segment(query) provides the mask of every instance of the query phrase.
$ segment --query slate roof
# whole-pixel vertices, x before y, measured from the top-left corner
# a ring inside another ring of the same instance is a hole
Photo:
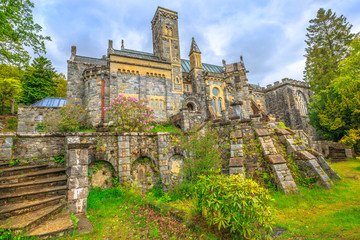
[[[213,64],[202,63],[203,69],[206,71],[214,73],[223,73],[223,67],[221,66],[211,65]],[[190,72],[191,68],[190,67],[190,62],[189,60],[181,59],[181,62],[182,72],[186,72],[186,73]]]
[[[74,60],[77,61],[87,63],[98,65],[107,65],[107,60],[95,58],[80,56],[75,56]]]
[[[114,50],[114,52],[115,54],[124,56],[140,58],[144,59],[153,60],[159,61],[160,59],[160,58],[156,56],[151,53],[144,52],[133,50],[127,49],[124,49],[120,50]]]
[[[66,104],[66,98],[59,98],[51,97],[47,97],[29,106],[44,107],[61,107]]]

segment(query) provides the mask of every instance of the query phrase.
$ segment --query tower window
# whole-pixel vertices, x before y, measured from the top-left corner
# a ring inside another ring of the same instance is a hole
[[[214,87],[212,91],[212,92],[214,96],[218,96],[219,95],[219,91],[218,88]]]

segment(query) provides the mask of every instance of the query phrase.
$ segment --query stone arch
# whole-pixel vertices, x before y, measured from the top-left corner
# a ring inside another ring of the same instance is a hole
[[[306,116],[307,114],[307,101],[305,96],[302,91],[298,90],[296,93],[296,100],[297,106],[300,112],[301,117],[302,116]]]
[[[114,182],[117,182],[118,180],[116,177],[116,172],[114,167],[110,162],[101,160],[99,161],[94,161],[89,164],[88,169],[88,176],[89,186],[94,187],[99,187],[103,189],[106,189],[114,186]]]
[[[199,111],[200,107],[200,103],[199,102],[196,98],[192,97],[190,97],[186,99],[185,100],[183,104],[183,108],[187,108],[191,111]],[[189,106],[188,105],[192,106],[193,110],[189,109]]]
[[[133,184],[140,188],[142,191],[146,191],[150,189],[155,185],[157,185],[157,181],[159,173],[159,172],[154,161],[153,161],[148,157],[140,157],[135,160],[135,161],[131,163],[131,167],[130,171],[131,177]]]
[[[38,124],[44,121],[44,115],[42,114],[40,114],[36,116],[34,120],[34,132],[38,132],[38,129],[37,124]]]

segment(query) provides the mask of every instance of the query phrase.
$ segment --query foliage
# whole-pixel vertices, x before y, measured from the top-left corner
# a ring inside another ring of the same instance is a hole
[[[54,80],[55,86],[55,94],[54,92],[53,97],[57,97],[66,98],[67,96],[67,84],[66,77],[65,75],[61,73],[59,74],[55,73],[53,80]]]
[[[205,215],[211,225],[216,225],[219,229],[226,229],[234,233],[239,234],[246,239],[259,239],[263,236],[271,233],[272,213],[270,206],[271,198],[267,189],[261,187],[253,180],[244,178],[242,175],[210,175],[208,176],[204,175],[199,177],[196,189],[196,199],[197,197],[196,209]]]
[[[74,229],[73,234],[74,236],[75,231],[76,230],[79,219],[75,216],[75,214],[71,212],[70,216],[71,214],[71,219],[73,226],[73,231]]]
[[[178,128],[170,124],[157,124],[159,125],[154,125],[154,127],[155,128],[151,129],[151,132],[157,133],[158,132],[165,132],[180,133],[182,132],[181,129]]]
[[[24,95],[23,93],[22,103],[26,105],[32,104],[46,97],[54,96],[56,87],[55,85],[54,78],[56,75],[55,69],[53,67],[51,61],[46,58],[41,56],[42,57],[35,58],[31,66],[26,69],[24,77],[22,81],[23,83],[23,89]]]
[[[7,121],[7,129],[9,129],[11,131],[16,131],[16,129],[18,124],[18,120],[15,116],[15,118],[11,117],[12,118],[8,118]]]
[[[62,166],[66,166],[65,165],[66,160],[65,157],[60,155],[61,156],[55,156],[53,159],[54,162],[57,163],[61,164]]]
[[[346,56],[348,46],[354,38],[355,34],[351,33],[352,25],[348,23],[346,18],[342,15],[338,17],[335,12],[334,14],[330,9],[326,11],[322,8],[320,8],[315,19],[310,19],[310,25],[307,29],[308,33],[306,34],[307,40],[305,40],[307,47],[305,50],[306,64],[304,74],[304,78],[309,84],[312,90],[316,93],[318,93],[322,90],[329,84],[331,80],[338,76],[337,70],[339,61]]]
[[[113,122],[112,126],[112,130],[118,132],[145,132],[150,130],[154,127],[150,123],[155,118],[154,114],[154,110],[147,107],[147,101],[139,100],[134,97],[126,97],[121,94],[119,96],[114,98],[110,104],[110,106],[103,109],[108,112],[109,120]]]
[[[32,9],[35,5],[29,0],[25,0],[21,1],[17,0],[0,0],[0,63],[5,63],[19,66],[27,64],[30,59],[30,55],[25,48],[31,48],[35,54],[45,53],[45,40],[52,40],[47,36],[43,36],[40,34],[42,27],[34,22],[32,14]]]
[[[352,145],[359,141],[358,129],[360,128],[360,74],[359,70],[360,68],[360,37],[356,37],[349,47],[350,55],[339,63],[338,76],[337,78],[333,79],[327,87],[319,93],[315,94],[312,102],[310,105],[310,124],[314,126],[319,131],[323,133],[325,139],[336,141],[342,140],[342,142]]]
[[[184,178],[188,181],[196,180],[197,175],[208,174],[213,173],[220,170],[221,166],[221,159],[222,151],[226,146],[219,145],[220,139],[218,132],[213,128],[209,125],[200,131],[196,127],[192,129],[189,133],[180,137],[181,146],[185,154],[183,167],[182,169]]]
[[[11,105],[12,102],[14,102],[19,99],[20,95],[22,91],[21,81],[13,78],[7,78],[1,79],[0,77],[0,108],[1,114],[4,114],[4,107],[7,105]]]
[[[196,182],[194,182],[182,181],[182,182],[175,183],[173,187],[169,189],[169,195],[173,201],[180,200],[188,199],[193,197],[195,194],[195,190]]]
[[[90,128],[89,117],[87,111],[79,105],[66,105],[59,108],[59,111],[54,111],[46,114],[43,122],[37,124],[37,128],[41,131],[46,132],[77,132],[82,129]]]

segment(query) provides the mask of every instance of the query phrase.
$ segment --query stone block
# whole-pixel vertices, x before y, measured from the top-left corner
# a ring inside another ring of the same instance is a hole
[[[88,186],[88,178],[87,176],[85,177],[78,177],[76,178],[72,177],[68,178],[68,189],[74,189],[83,188],[87,188]]]
[[[80,143],[80,137],[78,136],[67,136],[66,139],[66,144],[73,144]]]
[[[5,140],[2,145],[2,148],[12,148],[13,144],[13,138],[11,137],[6,137]]]
[[[86,187],[87,188],[70,189],[68,191],[68,201],[70,201],[87,198],[88,194],[88,188]]]
[[[130,156],[130,152],[129,149],[123,148],[125,149],[121,149],[117,150],[119,151],[119,158],[123,158],[128,157]]]
[[[229,173],[230,175],[235,174],[242,174],[243,176],[244,172],[244,167],[230,167],[229,169]]]
[[[244,158],[242,157],[237,157],[233,158],[230,158],[229,165],[229,167],[242,167],[244,164]]]
[[[255,134],[260,137],[263,136],[267,136],[271,134],[271,132],[267,129],[255,129]]]
[[[81,165],[87,165],[89,161],[88,160],[88,150],[86,149],[70,149],[72,150],[68,150],[68,166]]]
[[[70,212],[77,213],[81,213],[86,212],[87,206],[87,200],[85,197],[84,199],[80,199],[71,201],[68,201],[68,204]]]
[[[88,174],[88,166],[86,165],[77,165],[73,166],[67,168],[69,169],[67,170],[69,178],[70,177],[76,178],[79,177],[86,177]]]
[[[297,151],[295,154],[295,158],[298,160],[306,160],[304,161],[309,160],[316,159],[316,157],[307,151]]]
[[[125,157],[123,158],[119,158],[118,162],[120,163],[118,164],[130,164],[130,157]]]
[[[130,143],[127,141],[125,142],[118,142],[118,148],[121,149],[128,149],[130,147]]]
[[[232,144],[230,147],[231,150],[233,151],[242,150],[243,145],[241,144]]]
[[[288,169],[287,165],[284,163],[282,164],[277,164],[271,165],[271,167],[274,171],[278,172],[279,171],[287,171]]]
[[[353,158],[354,156],[353,157],[353,152],[351,148],[345,148],[345,152],[346,158]]]
[[[285,129],[283,129],[277,128],[279,129],[275,129],[276,134],[281,135],[290,135],[291,133]]]
[[[307,151],[316,157],[322,156],[323,155],[319,152],[315,150],[311,149]]]
[[[276,154],[272,155],[266,155],[265,158],[268,163],[273,164],[277,164],[286,163],[286,161],[282,155],[280,154]]]
[[[242,138],[242,132],[240,131],[235,131],[237,132],[232,132],[230,133],[230,137],[231,139],[236,138]]]
[[[12,156],[12,149],[10,148],[3,148],[1,149],[0,150],[0,160],[11,160]]]

